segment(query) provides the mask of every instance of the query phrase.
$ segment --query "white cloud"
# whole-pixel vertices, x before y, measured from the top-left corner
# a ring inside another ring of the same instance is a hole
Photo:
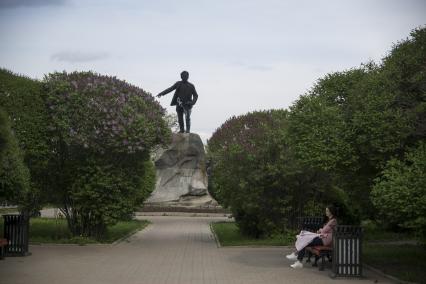
[[[0,3],[0,8],[6,8],[27,7],[34,7],[53,6],[58,6],[66,4],[69,0],[1,0]]]
[[[51,56],[51,60],[56,61],[60,61],[72,63],[88,62],[106,59],[110,56],[107,53],[103,52],[87,52],[75,51],[71,52],[69,51],[65,51],[67,52],[62,52],[56,53]]]
[[[230,116],[243,114],[249,111],[272,108],[286,108],[315,83],[319,76],[357,66],[369,60],[377,61],[391,49],[392,44],[407,37],[412,29],[424,24],[426,1],[418,0],[333,0],[325,1],[237,0],[233,1],[221,0],[211,1],[205,0],[165,1],[133,0],[68,0],[0,0],[0,8],[22,7],[18,9],[0,9],[0,65],[15,72],[38,78],[56,70],[90,70],[103,74],[116,76],[155,94],[170,86],[177,81],[182,70],[188,70],[200,96],[192,114],[193,122],[193,131],[201,134],[203,141]],[[158,99],[168,111],[175,112],[174,108],[169,106],[171,96]],[[44,8],[30,10],[31,6]]]

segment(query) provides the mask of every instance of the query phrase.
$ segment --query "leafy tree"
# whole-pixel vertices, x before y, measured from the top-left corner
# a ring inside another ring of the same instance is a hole
[[[0,104],[7,113],[10,118],[10,124],[19,147],[21,150],[25,165],[29,169],[31,178],[28,193],[25,199],[27,209],[37,209],[43,201],[43,190],[46,186],[47,177],[48,175],[47,166],[51,153],[48,148],[47,143],[48,138],[47,131],[47,127],[48,121],[43,96],[43,90],[41,82],[19,75],[14,74],[7,70],[0,68]]]
[[[7,202],[15,204],[25,205],[26,196],[29,189],[29,181],[30,177],[29,172],[23,161],[23,156],[18,146],[18,144],[11,129],[10,121],[6,113],[0,108],[0,203]]]
[[[375,212],[369,196],[375,180],[388,165],[388,161],[403,161],[406,152],[425,139],[426,79],[426,28],[418,28],[411,33],[411,37],[395,45],[379,65],[371,62],[346,71],[331,73],[319,79],[311,90],[301,97],[278,124],[273,118],[277,114],[272,111],[261,113],[253,113],[229,119],[214,133],[208,145],[211,161],[211,190],[219,201],[232,209],[240,226],[250,234],[256,235],[272,232],[280,221],[285,223],[290,211],[307,213],[310,208],[318,208],[317,204],[325,204],[331,201],[337,203],[344,212],[343,223],[357,222],[357,217],[373,217]]]
[[[243,116],[231,118],[216,131],[208,142],[208,153],[212,160],[211,181],[214,194],[224,206],[230,207],[241,230],[246,234],[258,237],[268,231],[273,230],[273,219],[277,217],[282,204],[281,194],[274,177],[275,172],[272,166],[272,156],[267,153],[272,154],[273,149],[265,149],[267,126],[273,124],[271,112],[254,112]],[[266,184],[269,175],[270,183]],[[272,200],[267,196],[274,196]]]
[[[391,227],[408,228],[421,233],[424,240],[426,240],[426,143],[423,141],[415,148],[409,150],[406,154],[406,158],[402,161],[395,158],[388,161],[380,176],[375,181],[371,197],[374,204],[378,211],[378,214],[383,223]]]
[[[328,171],[333,180],[333,184],[343,189],[353,201],[353,205],[363,216],[370,216],[374,213],[369,196],[375,179],[383,169],[388,160],[394,157],[403,157],[405,151],[425,137],[425,107],[426,89],[425,66],[426,52],[424,48],[426,41],[426,28],[413,30],[410,38],[395,45],[389,54],[379,66],[373,63],[364,64],[359,68],[330,74],[320,79],[308,94],[301,97],[291,108],[289,119],[289,138],[297,157],[308,166]]]
[[[348,124],[353,133],[351,141],[358,159],[358,170],[354,174],[351,179],[360,181],[359,186],[355,186],[357,195],[363,197],[359,203],[363,205],[363,211],[365,215],[373,216],[372,208],[367,201],[370,191],[374,184],[374,179],[379,175],[389,160],[397,157],[402,160],[406,151],[425,138],[426,78],[425,70],[426,51],[424,47],[426,43],[426,28],[422,28],[412,31],[411,37],[395,45],[379,66],[375,66],[372,64],[366,65],[368,73],[350,92],[352,98],[350,105],[349,119]]]
[[[163,117],[165,112],[152,96],[140,89],[116,78],[98,75],[90,72],[82,72],[66,73],[52,73],[45,78],[46,100],[50,123],[49,134],[49,147],[54,156],[49,162],[49,192],[52,199],[62,210],[67,218],[70,229],[74,235],[82,235],[100,238],[104,234],[106,226],[131,215],[137,205],[138,207],[152,190],[155,182],[155,177],[152,164],[149,160],[150,149],[156,145],[167,143],[170,136],[170,131]]]
[[[402,142],[402,147],[411,147],[415,145],[426,137],[426,46],[426,27],[424,26],[416,29],[411,32],[410,37],[394,45],[390,53],[383,61],[383,81],[387,92],[394,94],[394,100],[392,101],[391,108],[400,110],[401,114],[406,120],[408,125],[408,129],[406,137]],[[403,154],[405,151],[403,150],[399,153]]]
[[[358,101],[353,92],[358,86],[369,75],[370,69],[364,68],[346,71],[329,74],[319,80],[309,93],[303,96],[290,108],[288,138],[290,146],[298,160],[307,168],[311,168],[315,171],[322,171],[329,176],[332,186],[344,191],[353,202],[351,211],[358,210],[369,203],[368,194],[365,202],[364,195],[359,192],[365,190],[366,179],[371,178],[362,175],[365,165],[360,165],[361,158],[357,150],[358,145],[354,142],[356,128],[351,124],[354,111],[354,103]]]
[[[208,155],[211,160],[211,174],[209,178],[211,190],[219,202],[231,209],[242,232],[255,237],[272,234],[283,231],[290,226],[294,226],[298,216],[322,214],[326,202],[330,202],[329,193],[334,189],[324,190],[330,187],[329,178],[322,172],[303,168],[293,154],[286,138],[287,120],[288,112],[283,110],[273,110],[275,111],[254,112],[227,120],[212,136],[208,143]],[[335,195],[335,199],[341,196]]]
[[[392,99],[388,101],[387,110],[399,116],[404,127],[402,132],[390,132],[399,138],[394,145],[395,151],[391,152],[379,176],[375,181],[372,194],[372,200],[379,213],[381,220],[392,227],[411,228],[422,232],[424,239],[426,235],[425,224],[425,202],[424,198],[425,156],[426,116],[426,27],[413,30],[410,37],[394,45],[388,56],[384,58],[381,73],[381,85],[385,94],[391,94]],[[398,124],[389,122],[389,129],[401,129]]]

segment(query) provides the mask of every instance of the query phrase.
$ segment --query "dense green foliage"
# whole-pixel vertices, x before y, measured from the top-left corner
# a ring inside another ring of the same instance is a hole
[[[22,154],[15,137],[11,129],[9,118],[5,112],[0,107],[0,203],[7,202],[14,204],[22,203],[26,198],[29,188],[30,177],[28,169],[24,164]]]
[[[170,132],[163,117],[164,111],[151,95],[138,88],[112,77],[102,76],[89,72],[79,73],[55,73],[45,77],[46,101],[50,123],[49,128],[49,147],[53,155],[49,162],[49,191],[52,201],[63,210],[73,234],[101,238],[105,232],[106,226],[130,217],[136,206],[140,205],[153,189],[155,181],[155,175],[152,164],[149,160],[150,149],[158,144],[166,143]]]
[[[286,140],[288,119],[288,112],[283,110],[276,110],[264,112],[255,112],[229,119],[213,134],[208,144],[208,155],[211,160],[210,183],[210,189],[215,197],[225,206],[230,208],[241,231],[248,235],[259,237],[285,231],[287,227],[294,225],[295,218],[305,215],[322,214],[327,202],[336,201],[341,198],[337,188],[332,188],[328,176],[319,171],[314,171],[303,167],[294,157]],[[332,197],[331,192],[336,193]]]
[[[30,209],[48,202],[61,208],[66,215],[71,232],[75,235],[102,237],[106,230],[106,226],[130,217],[135,207],[141,204],[153,189],[155,182],[155,173],[153,165],[149,158],[151,147],[168,142],[170,132],[164,119],[164,111],[152,96],[140,89],[115,78],[97,75],[90,72],[56,73],[48,75],[43,82],[16,75],[6,70],[0,69],[0,103],[10,117],[13,136],[7,128],[7,123],[2,123],[2,141],[7,139],[7,155],[2,154],[2,198],[23,205]],[[30,171],[30,184],[28,180],[27,166]],[[14,198],[10,200],[12,191],[16,193]],[[22,164],[21,151],[26,165]],[[2,120],[10,118],[2,116]],[[13,142],[16,136],[17,143]]]
[[[30,171],[31,178],[30,185],[30,190],[25,201],[27,206],[34,207],[38,207],[43,197],[42,190],[46,185],[46,178],[49,174],[46,170],[47,164],[51,154],[46,143],[48,139],[47,130],[48,121],[43,96],[43,90],[41,82],[22,76],[16,75],[11,72],[4,69],[0,69],[0,104],[10,118],[13,131],[18,142],[18,146],[23,154],[25,164]],[[15,201],[21,203],[23,199]]]
[[[423,239],[426,240],[426,145],[423,141],[418,147],[413,149],[406,154],[406,158],[402,161],[395,158],[388,161],[381,175],[377,180],[372,192],[372,201],[378,210],[379,216],[384,223],[392,227],[410,228],[422,234]]]
[[[395,45],[387,57],[378,65],[370,62],[358,68],[329,74],[317,81],[313,88],[291,106],[290,111],[279,119],[273,118],[276,111],[249,114],[232,118],[215,131],[208,145],[209,155],[211,159],[211,190],[224,205],[230,207],[242,232],[256,236],[273,232],[300,214],[317,213],[320,207],[330,202],[337,203],[341,214],[340,221],[344,223],[356,222],[360,218],[378,218],[377,212],[391,211],[391,204],[375,196],[373,205],[370,193],[378,176],[386,176],[388,180],[380,179],[376,189],[401,192],[411,202],[409,207],[419,206],[419,215],[411,213],[409,223],[422,224],[422,199],[417,201],[420,188],[424,191],[422,178],[416,177],[408,166],[413,160],[404,161],[404,153],[425,139],[426,123],[426,28],[413,30],[410,38]],[[395,188],[395,181],[389,178],[391,168],[395,168],[399,164],[399,177],[392,179],[404,180],[405,187]],[[401,173],[405,168],[411,175]],[[399,215],[406,211],[394,211]]]
[[[241,230],[245,233],[256,236],[264,234],[266,230],[270,231],[274,227],[274,223],[280,219],[282,209],[286,201],[285,194],[280,188],[280,177],[276,176],[278,172],[273,168],[279,165],[275,162],[278,156],[274,154],[278,145],[271,139],[263,139],[269,136],[269,132],[272,127],[280,129],[287,112],[254,112],[243,116],[231,118],[220,127],[213,135],[209,141],[209,154],[212,161],[210,179],[211,189],[214,194],[223,205],[230,207]]]

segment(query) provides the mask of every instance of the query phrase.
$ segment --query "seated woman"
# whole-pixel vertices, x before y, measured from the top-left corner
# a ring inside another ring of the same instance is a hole
[[[298,235],[298,240],[296,244],[297,251],[290,254],[286,256],[289,260],[296,260],[295,264],[289,265],[293,268],[303,268],[302,260],[305,254],[305,248],[309,246],[330,246],[332,242],[332,232],[333,228],[337,225],[336,214],[336,208],[333,206],[328,206],[325,211],[328,221],[323,228],[318,230],[317,234],[312,233],[307,235]],[[301,244],[300,240],[301,242],[306,244]]]

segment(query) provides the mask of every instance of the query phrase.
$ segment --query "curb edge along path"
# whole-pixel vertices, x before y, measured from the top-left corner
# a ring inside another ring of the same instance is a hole
[[[43,283],[84,283],[96,284],[113,283],[127,284],[176,283],[273,283],[374,283],[376,279],[381,283],[395,283],[383,278],[377,277],[359,280],[349,279],[330,279],[328,273],[311,267],[296,270],[289,268],[290,262],[284,257],[291,249],[277,248],[218,248],[209,225],[213,221],[230,220],[226,217],[149,216],[138,216],[138,219],[146,219],[153,222],[144,229],[134,234],[115,246],[30,246],[31,256],[26,257],[10,257],[0,262],[0,283],[30,283],[34,284]]]

